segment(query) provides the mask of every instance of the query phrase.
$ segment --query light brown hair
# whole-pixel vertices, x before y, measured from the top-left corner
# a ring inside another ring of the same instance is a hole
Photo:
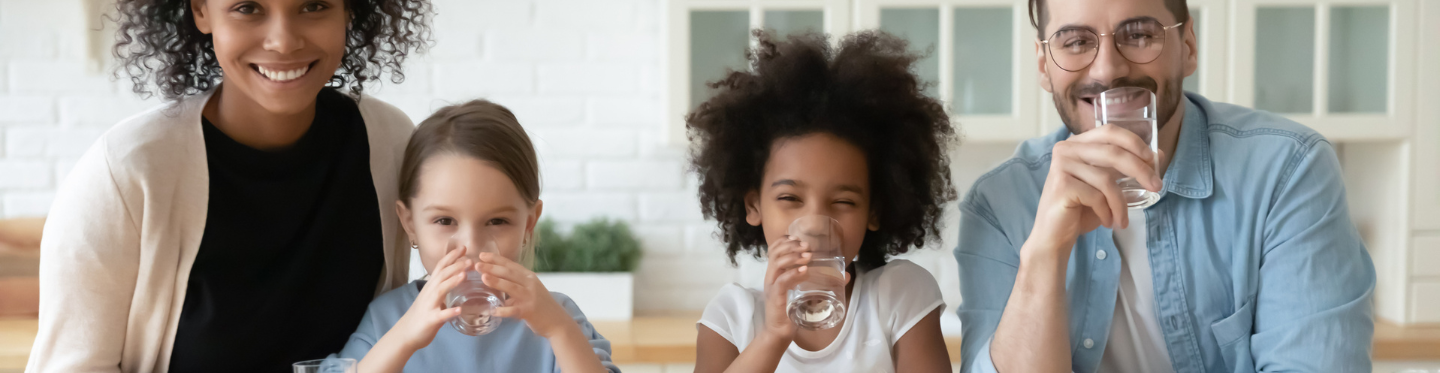
[[[424,161],[437,154],[450,154],[467,156],[492,163],[510,179],[526,202],[532,206],[539,200],[540,184],[537,158],[532,142],[511,111],[500,105],[484,100],[475,100],[442,108],[421,123],[408,142],[400,174],[399,197],[407,207],[419,189],[419,171]]]

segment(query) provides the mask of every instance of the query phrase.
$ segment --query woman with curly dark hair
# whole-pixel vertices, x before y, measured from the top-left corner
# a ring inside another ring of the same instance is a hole
[[[923,94],[924,84],[909,70],[919,57],[907,51],[906,41],[882,32],[870,31],[848,35],[833,50],[821,34],[793,35],[783,41],[757,31],[758,47],[749,54],[752,70],[733,72],[712,86],[720,92],[687,116],[689,135],[696,145],[691,162],[700,179],[700,199],[704,216],[717,220],[731,260],[742,253],[769,259],[763,291],[728,284],[708,305],[699,323],[696,372],[743,371],[865,371],[949,371],[950,366],[938,319],[944,307],[939,287],[928,271],[906,260],[889,260],[890,256],[937,241],[943,203],[954,199],[946,152],[956,137],[941,103]],[[830,221],[839,239],[839,254],[824,255],[821,241],[802,239],[810,230],[793,233],[789,229],[796,222]],[[836,300],[803,305],[789,295],[800,283],[836,284],[826,295]],[[836,268],[823,262],[838,255]]]
[[[298,360],[321,358],[342,348],[375,294],[407,283],[409,251],[393,208],[400,163],[413,123],[396,108],[361,93],[365,85],[388,72],[396,83],[404,79],[400,69],[408,54],[427,47],[430,6],[427,0],[117,0],[119,75],[128,76],[139,95],[159,94],[170,102],[116,124],[80,159],[58,193],[45,229],[42,250],[39,332],[27,367],[28,372],[283,372]]]

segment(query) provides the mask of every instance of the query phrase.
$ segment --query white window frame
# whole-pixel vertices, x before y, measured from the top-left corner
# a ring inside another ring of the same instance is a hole
[[[1313,96],[1312,112],[1307,114],[1286,114],[1287,117],[1318,131],[1329,139],[1339,141],[1364,141],[1405,139],[1411,134],[1414,109],[1414,80],[1397,77],[1414,77],[1415,45],[1415,0],[1234,0],[1233,34],[1248,36],[1232,38],[1230,67],[1229,98],[1236,105],[1250,107],[1254,106],[1255,72],[1255,25],[1257,8],[1275,6],[1314,7],[1315,13]],[[1329,113],[1328,109],[1329,75],[1330,8],[1337,6],[1369,6],[1390,5],[1387,86],[1387,109],[1385,113],[1369,114]]]
[[[1225,89],[1227,72],[1225,68],[1226,54],[1230,51],[1226,46],[1227,40],[1225,32],[1229,25],[1228,5],[1226,1],[1218,0],[1187,0],[1188,5],[1191,9],[1191,22],[1194,22],[1195,10],[1199,10],[1200,21],[1190,26],[1201,28],[1196,36],[1198,53],[1196,74],[1200,75],[1196,92],[1212,100],[1230,102],[1227,89]]]
[[[1038,72],[1035,67],[1036,51],[1025,46],[1034,43],[1033,30],[1027,14],[1028,4],[1027,0],[856,0],[856,29],[877,29],[880,25],[880,9],[887,7],[924,8],[935,8],[939,10],[940,33],[935,52],[939,67],[939,80],[937,88],[941,99],[949,110],[953,104],[954,64],[953,16],[956,8],[978,8],[1011,7],[1012,11],[1012,83],[1011,114],[989,115],[961,115],[952,113],[951,120],[964,135],[965,140],[971,142],[1002,142],[1019,141],[1043,134],[1036,104],[1039,100]]]
[[[667,132],[665,136],[669,144],[685,147],[689,146],[683,117],[689,112],[690,94],[690,22],[690,12],[696,10],[744,10],[749,12],[750,30],[764,27],[764,12],[768,10],[822,10],[824,32],[831,35],[842,35],[850,32],[850,0],[668,0],[664,25],[667,34],[666,53],[667,99],[665,113]]]

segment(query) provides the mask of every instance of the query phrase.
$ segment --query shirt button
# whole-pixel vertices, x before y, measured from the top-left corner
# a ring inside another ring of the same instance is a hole
[[[1084,348],[1089,349],[1093,347],[1095,342],[1091,339],[1088,338],[1083,341],[1083,344]]]
[[[1097,259],[1102,260],[1106,259],[1107,255],[1105,251],[1101,250],[1097,250],[1096,254],[1095,255]]]

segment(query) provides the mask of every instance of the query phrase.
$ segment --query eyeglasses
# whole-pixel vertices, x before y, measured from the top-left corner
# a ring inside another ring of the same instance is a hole
[[[1158,21],[1150,19],[1128,21],[1119,25],[1112,34],[1097,34],[1090,29],[1081,27],[1065,28],[1056,32],[1048,39],[1042,41],[1054,62],[1062,69],[1073,72],[1086,68],[1093,62],[1098,54],[1100,37],[1111,36],[1117,49],[1124,58],[1136,64],[1143,64],[1151,62],[1158,58],[1164,46],[1168,30],[1181,26],[1186,22],[1181,22],[1171,26],[1162,26]]]

